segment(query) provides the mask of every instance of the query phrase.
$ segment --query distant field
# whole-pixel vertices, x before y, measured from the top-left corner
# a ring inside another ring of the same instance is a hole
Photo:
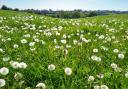
[[[7,11],[0,10],[0,61],[1,59],[0,66],[0,89],[128,89],[128,15],[126,14],[117,15],[99,16],[89,18],[71,19],[60,19],[54,18],[33,14],[21,12]]]

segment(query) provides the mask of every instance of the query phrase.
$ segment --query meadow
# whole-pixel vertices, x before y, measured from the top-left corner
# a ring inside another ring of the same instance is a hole
[[[128,16],[127,14],[100,16],[92,17],[88,18],[70,19],[61,19],[44,16],[33,14],[21,12],[9,11],[0,10],[0,61],[1,59],[0,66],[0,89],[128,89],[128,28]]]

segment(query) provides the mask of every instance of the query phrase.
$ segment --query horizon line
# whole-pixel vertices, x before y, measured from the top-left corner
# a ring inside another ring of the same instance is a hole
[[[84,9],[80,8],[72,9],[56,9],[46,8],[42,9],[34,8],[26,8],[22,9],[17,7],[13,8],[14,7],[9,7],[6,5],[4,6],[7,6],[9,8],[16,9],[16,8],[20,10],[26,10],[30,9],[37,10],[50,10],[51,9],[53,11],[72,11],[76,10],[89,11],[128,11],[128,10],[121,10],[107,9]],[[3,5],[0,6],[0,7],[1,8]]]

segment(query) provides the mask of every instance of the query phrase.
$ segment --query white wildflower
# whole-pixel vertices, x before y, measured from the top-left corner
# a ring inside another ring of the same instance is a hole
[[[72,74],[72,69],[68,67],[64,69],[66,75],[68,75],[68,76]]]
[[[77,40],[73,40],[73,43],[76,44],[79,42]]]
[[[14,43],[13,48],[18,48],[20,46],[16,44],[15,45]]]
[[[61,47],[58,45],[56,45],[55,48],[58,49]]]
[[[98,75],[97,76],[97,77],[102,79],[103,77],[104,79],[104,74],[100,74]]]
[[[104,85],[103,86],[102,84],[100,89],[109,89],[108,86]]]
[[[100,86],[96,85],[95,87],[94,85],[94,89],[100,89]]]
[[[4,79],[0,79],[0,87],[1,87],[5,86],[6,82]]]
[[[94,76],[89,76],[88,79],[88,81],[94,81],[95,77],[94,79]]]
[[[125,55],[124,57],[124,54],[118,54],[118,58],[120,59],[124,59]]]
[[[55,65],[54,64],[50,64],[49,66],[48,64],[48,70],[52,71],[55,70]]]
[[[11,66],[15,69],[19,68],[19,62],[13,61],[15,62],[11,62]]]
[[[0,74],[5,75],[7,75],[9,73],[9,69],[5,67],[4,67],[0,69]]]
[[[101,58],[94,55],[90,57],[92,58],[91,59],[95,61],[100,62],[101,60]]]
[[[16,80],[17,81],[18,81],[23,78],[23,75],[21,73],[17,72],[18,73],[15,73],[14,77]]]
[[[35,42],[31,42],[30,41],[29,46],[34,46],[35,44]]]
[[[26,39],[22,39],[21,42],[23,44],[27,43],[27,40]]]
[[[1,48],[0,48],[0,52],[3,52],[1,53],[6,52]]]
[[[125,72],[125,77],[128,78],[128,71],[126,74]]]
[[[36,88],[41,89],[45,89],[46,87],[44,83],[38,83],[36,86]]]
[[[65,40],[61,40],[61,43],[66,44],[68,42]]]
[[[99,39],[104,39],[105,37],[106,36],[103,35],[99,36]]]
[[[26,69],[27,68],[27,64],[23,62],[22,62],[20,63],[19,64],[19,68]]]
[[[35,42],[39,42],[39,39],[35,38],[37,39],[34,39]]]
[[[10,59],[10,57],[3,57],[3,61],[9,61]]]
[[[93,49],[93,52],[96,53],[98,52],[98,49]]]
[[[117,64],[113,63],[112,62],[111,66],[114,70],[115,69],[118,67]]]
[[[114,49],[113,51],[114,53],[118,53],[120,51],[118,49]]]

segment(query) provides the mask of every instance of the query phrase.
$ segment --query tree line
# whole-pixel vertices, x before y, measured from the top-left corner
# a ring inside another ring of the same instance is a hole
[[[128,14],[128,11],[116,11],[102,10],[89,11],[78,9],[70,11],[66,11],[62,10],[53,11],[52,9],[46,10],[45,9],[41,10],[30,9],[20,10],[18,8],[14,8],[14,9],[8,7],[4,5],[0,8],[3,10],[7,10],[20,11],[32,13],[44,15],[58,18],[64,18],[68,19],[75,18],[80,18],[91,17],[101,15],[117,14]]]

